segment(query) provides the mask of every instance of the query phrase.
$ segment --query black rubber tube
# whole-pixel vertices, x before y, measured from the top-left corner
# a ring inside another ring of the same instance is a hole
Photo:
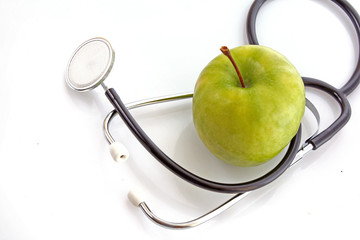
[[[307,77],[303,77],[304,84],[308,87],[315,88],[327,93],[331,96],[337,101],[341,108],[341,112],[339,117],[327,128],[312,138],[308,140],[314,147],[314,150],[318,148],[332,138],[338,131],[344,127],[349,120],[351,116],[351,108],[350,104],[345,95],[340,91],[331,85],[319,80]]]
[[[281,175],[290,165],[295,157],[300,145],[301,139],[301,125],[295,137],[291,141],[285,155],[281,161],[276,167],[266,174],[254,180],[246,182],[230,184],[211,181],[198,176],[190,172],[179,165],[169,157],[149,138],[129,112],[116,92],[113,88],[109,88],[105,94],[124,122],[130,130],[143,146],[151,155],[176,175],[185,180],[199,187],[216,192],[227,193],[242,193],[262,187],[273,181]]]
[[[146,134],[138,124],[127,109],[114,89],[111,88],[106,91],[106,95],[120,116],[131,131],[148,152],[172,172],[181,178],[199,187],[209,190],[224,193],[242,193],[262,187],[278,178],[290,165],[295,157],[300,145],[301,139],[301,125],[295,137],[291,141],[285,155],[281,161],[276,167],[266,174],[254,180],[246,182],[230,184],[211,181],[198,176],[181,167],[164,153]],[[332,95],[338,101],[342,108],[342,114],[329,128],[309,141],[316,147],[320,146],[331,138],[333,134],[340,130],[346,123],[350,117],[350,106],[345,96],[350,93],[355,89],[359,83],[360,69],[360,59],[355,71],[350,80],[344,86],[341,91],[319,80],[308,78],[303,78],[305,84],[311,87],[315,87]],[[266,0],[254,1],[249,12],[247,23],[247,31],[250,44],[258,44],[255,26],[257,14],[262,5]],[[359,17],[355,10],[345,1],[333,1],[341,7],[348,15],[355,27],[360,40],[360,33],[359,28],[360,24]]]
[[[315,79],[306,77],[302,77],[305,85],[309,87],[316,88],[327,93],[335,99],[339,104],[341,108],[341,114],[331,125],[309,141],[313,144],[315,150],[333,137],[340,129],[344,127],[350,118],[351,114],[351,108],[346,96],[353,92],[360,83],[360,53],[358,51],[358,60],[354,72],[348,81],[339,89],[336,88],[322,81]],[[256,18],[260,9],[267,0],[255,0],[249,11],[247,19],[247,36],[250,44],[258,45],[259,43],[256,33]],[[331,0],[344,11],[352,23],[357,35],[357,43],[360,51],[360,18],[359,15],[353,7],[345,0]]]

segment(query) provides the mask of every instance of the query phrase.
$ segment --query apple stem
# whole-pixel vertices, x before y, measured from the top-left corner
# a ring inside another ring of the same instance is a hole
[[[233,65],[235,69],[240,80],[240,81],[242,88],[245,88],[245,85],[241,74],[232,56],[231,55],[230,51],[227,46],[222,46],[220,49],[223,54],[228,57],[231,62]]]

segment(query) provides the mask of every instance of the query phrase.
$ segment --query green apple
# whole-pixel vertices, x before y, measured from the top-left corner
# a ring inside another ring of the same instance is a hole
[[[220,159],[230,164],[243,167],[259,165],[271,159],[287,146],[298,130],[305,110],[305,93],[303,81],[297,70],[286,57],[270,48],[256,45],[245,45],[230,50],[228,55],[222,54],[213,59],[201,72],[195,87],[193,99],[193,122],[200,138],[211,153]]]

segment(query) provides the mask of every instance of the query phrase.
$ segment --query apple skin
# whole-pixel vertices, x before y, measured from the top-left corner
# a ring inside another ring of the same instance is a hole
[[[243,167],[254,166],[264,163],[278,154],[291,140],[295,135],[300,125],[305,109],[305,93],[303,81],[295,67],[281,54],[270,48],[257,45],[246,45],[229,50],[237,65],[243,78],[246,87],[242,88],[236,71],[230,60],[222,54],[213,59],[202,71],[196,83],[193,98],[193,122],[200,138],[209,151],[218,158],[230,164]]]

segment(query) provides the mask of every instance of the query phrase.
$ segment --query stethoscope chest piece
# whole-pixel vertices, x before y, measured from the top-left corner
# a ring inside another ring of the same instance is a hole
[[[80,92],[84,91],[88,91],[95,88],[101,84],[102,84],[110,72],[113,66],[115,54],[110,44],[106,39],[102,38],[92,38],[82,44],[76,49],[71,58],[67,66],[65,78],[68,85],[73,89]]]

